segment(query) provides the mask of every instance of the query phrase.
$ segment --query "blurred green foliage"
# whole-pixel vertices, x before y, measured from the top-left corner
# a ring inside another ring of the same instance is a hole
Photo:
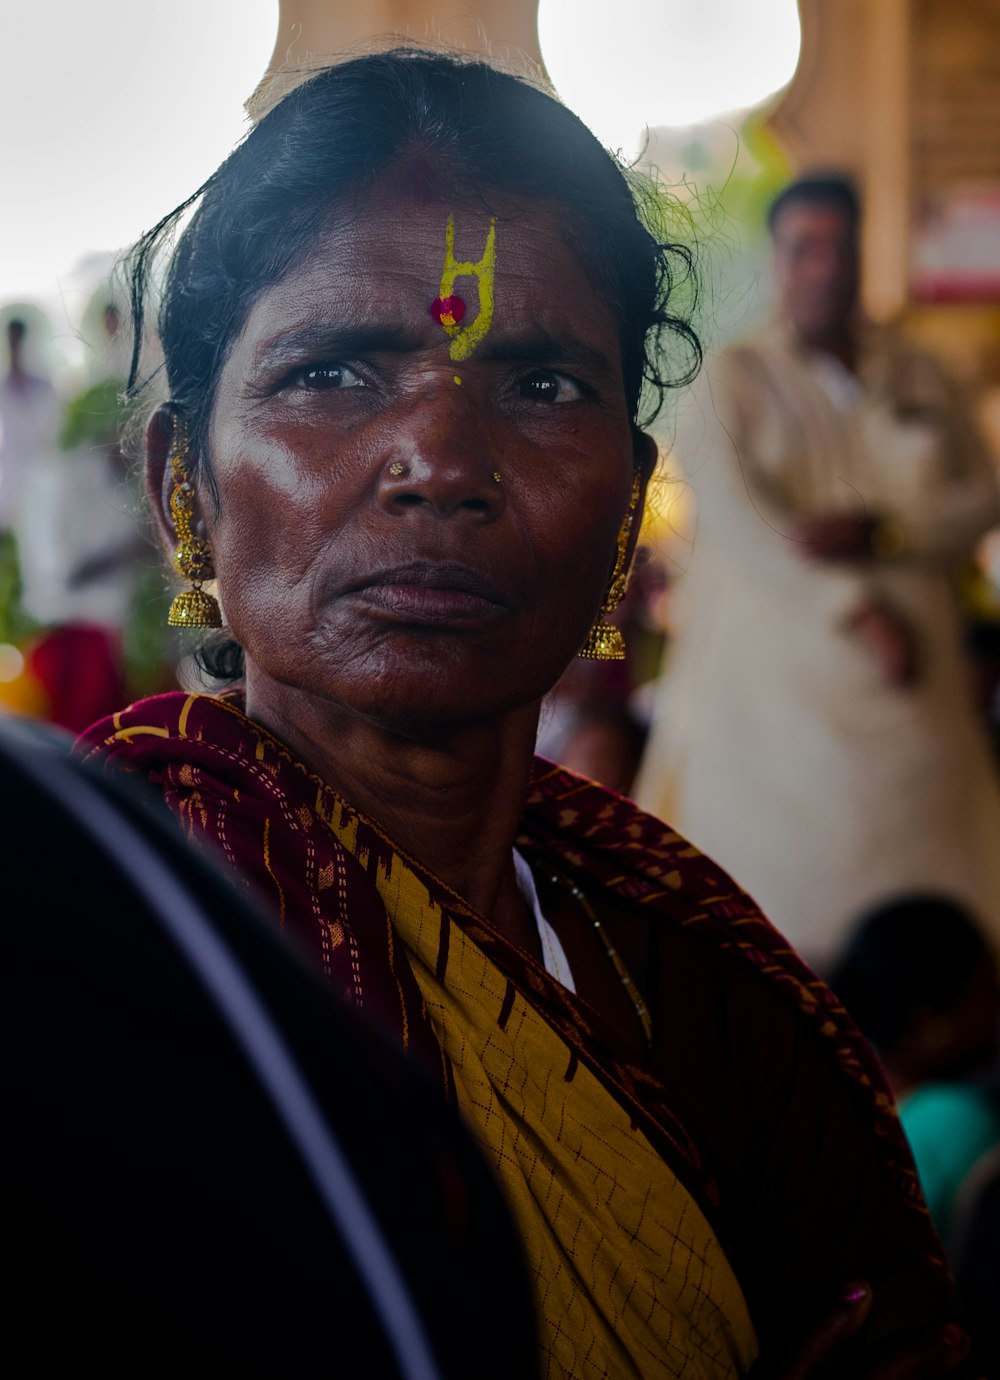
[[[19,646],[29,634],[35,630],[36,625],[25,610],[22,600],[22,585],[16,537],[11,529],[0,529],[0,643],[10,643]]]
[[[127,416],[128,405],[122,403],[123,380],[110,378],[93,385],[72,398],[66,405],[59,440],[62,449],[69,450],[100,445],[118,445],[121,428]]]

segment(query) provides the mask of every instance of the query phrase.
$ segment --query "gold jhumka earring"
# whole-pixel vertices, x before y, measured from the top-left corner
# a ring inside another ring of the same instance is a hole
[[[624,640],[620,629],[603,620],[621,604],[627,585],[627,562],[629,542],[638,507],[641,488],[640,474],[637,468],[634,472],[629,507],[621,525],[617,539],[616,558],[607,593],[598,619],[592,627],[577,655],[581,658],[605,661],[625,660],[626,652]]]
[[[173,486],[170,498],[170,510],[179,541],[173,560],[175,568],[182,577],[191,581],[192,588],[177,595],[172,601],[167,620],[169,626],[195,628],[218,628],[222,626],[220,607],[215,597],[201,589],[203,583],[214,578],[215,572],[209,542],[193,533],[191,524],[194,513],[194,487],[191,481],[188,433],[185,423],[175,419],[171,463]]]

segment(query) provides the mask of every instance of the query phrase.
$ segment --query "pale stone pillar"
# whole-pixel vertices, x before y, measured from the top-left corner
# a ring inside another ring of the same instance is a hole
[[[870,8],[864,69],[867,107],[865,154],[860,181],[865,213],[863,224],[864,308],[875,321],[885,321],[900,314],[908,303],[908,259],[911,207],[911,182],[909,116],[910,88],[910,0],[884,0]]]
[[[802,54],[794,80],[767,120],[799,168],[843,171],[855,176],[865,207],[862,248],[864,306],[869,316],[882,321],[899,313],[906,306],[909,215],[908,114],[909,0],[799,0],[802,23]]]
[[[537,0],[279,0],[279,25],[275,49],[267,73],[247,105],[252,115],[259,117],[302,69],[402,43],[466,51],[484,55],[503,68],[541,79],[545,77],[537,31]]]

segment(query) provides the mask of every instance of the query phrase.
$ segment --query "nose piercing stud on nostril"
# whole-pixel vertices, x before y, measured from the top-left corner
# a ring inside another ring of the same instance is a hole
[[[493,482],[497,485],[502,485],[502,479],[500,473],[495,470],[492,474],[492,478]]]
[[[406,466],[403,462],[397,461],[390,464],[388,468],[388,473],[394,477],[400,477],[406,472]]]

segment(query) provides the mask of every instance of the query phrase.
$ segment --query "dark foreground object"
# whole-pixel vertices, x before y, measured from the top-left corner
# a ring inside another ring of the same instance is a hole
[[[532,1377],[538,1364],[530,1297],[515,1233],[490,1176],[436,1090],[347,1010],[151,808],[122,786],[94,779],[22,724],[0,721],[0,1007],[3,1013],[3,1249],[5,1350],[33,1373],[94,1361],[104,1374],[194,1373],[221,1364],[224,1374],[296,1375],[314,1371],[371,1377]]]

